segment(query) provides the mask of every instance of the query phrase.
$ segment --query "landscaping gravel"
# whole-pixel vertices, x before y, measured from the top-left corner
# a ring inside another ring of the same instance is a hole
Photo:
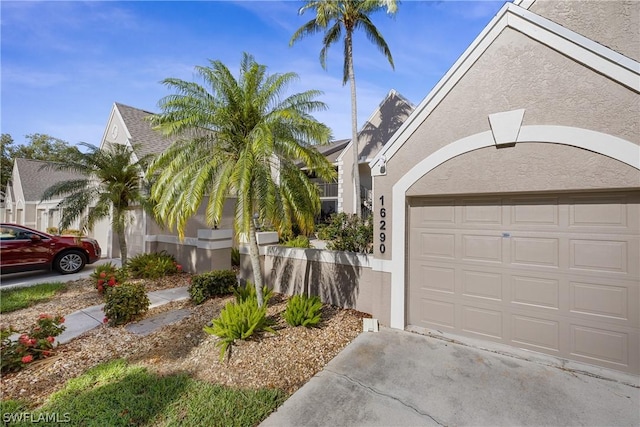
[[[361,332],[362,318],[371,316],[354,310],[324,306],[323,320],[319,328],[289,327],[281,316],[286,306],[286,296],[276,294],[269,304],[268,314],[275,323],[276,334],[266,333],[254,339],[239,342],[231,348],[231,353],[221,361],[217,337],[206,334],[201,328],[218,315],[225,304],[234,299],[230,296],[212,299],[196,307],[188,301],[173,302],[149,311],[146,318],[171,310],[189,310],[189,315],[178,322],[165,326],[143,337],[130,332],[124,327],[99,327],[58,348],[55,356],[38,362],[19,372],[2,375],[2,399],[22,399],[34,405],[41,404],[49,394],[61,388],[66,380],[76,377],[99,363],[116,358],[124,358],[133,363],[141,364],[162,375],[185,372],[200,380],[236,387],[251,388],[278,388],[292,394],[321,369]],[[81,308],[104,302],[87,279],[70,283],[65,292],[46,303],[12,313],[0,315],[0,324],[6,326],[10,324],[19,329],[29,327],[42,312],[66,315]],[[189,275],[182,274],[155,281],[144,281],[148,291],[188,285]]]

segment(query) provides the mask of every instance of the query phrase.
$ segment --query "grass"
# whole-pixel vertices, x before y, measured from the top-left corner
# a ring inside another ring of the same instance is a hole
[[[59,420],[69,420],[65,425],[76,426],[247,426],[256,425],[283,403],[287,396],[283,391],[270,389],[250,390],[231,388],[195,380],[185,374],[159,376],[140,366],[129,364],[121,359],[104,363],[91,369],[81,376],[68,381],[63,389],[51,395],[43,406],[30,412],[31,419],[42,419],[56,413]],[[26,410],[24,404],[18,401],[2,401],[2,417],[4,422],[13,414],[17,415]],[[10,425],[31,425],[30,419],[25,422]],[[40,425],[59,425],[44,423]]]
[[[42,283],[37,285],[0,291],[0,313],[7,313],[29,307],[38,303],[46,301],[53,297],[56,293],[64,289],[66,285],[61,282],[52,282],[48,283]]]

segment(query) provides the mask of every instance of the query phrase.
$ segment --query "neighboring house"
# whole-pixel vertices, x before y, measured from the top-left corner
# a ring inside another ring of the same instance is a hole
[[[132,209],[130,220],[127,225],[127,244],[130,257],[143,252],[166,250],[175,255],[179,252],[186,269],[193,271],[206,271],[212,267],[204,258],[196,255],[195,248],[217,248],[221,243],[212,243],[210,234],[229,236],[224,238],[225,242],[233,237],[230,233],[233,223],[233,203],[229,201],[225,216],[215,232],[207,225],[203,213],[205,209],[189,221],[184,242],[180,242],[175,232],[164,230],[143,209]],[[169,147],[171,141],[152,129],[149,119],[153,113],[118,103],[114,103],[101,142],[100,147],[107,143],[117,143],[131,146],[138,144],[138,155],[157,155]],[[407,117],[413,106],[392,89],[373,113],[360,132],[361,182],[365,195],[371,193],[370,171],[366,162],[373,157]],[[351,164],[345,160],[345,153],[350,153],[350,140],[339,140],[325,146],[319,146],[318,150],[335,164],[339,179],[334,184],[313,178],[321,188],[322,215],[343,211],[344,200],[353,201],[352,179],[346,178],[352,169]],[[108,221],[104,221],[96,226],[94,233],[107,257],[119,257],[119,250],[117,240]],[[352,208],[346,212],[355,212]]]
[[[7,187],[5,202],[5,213],[2,220],[34,228],[41,231],[47,231],[47,228],[54,227],[58,228],[61,217],[61,212],[57,206],[61,198],[42,201],[42,196],[47,188],[59,182],[82,178],[82,176],[72,172],[56,171],[46,167],[53,162],[17,158],[14,162],[11,179]],[[80,228],[77,220],[70,228],[75,229]]]
[[[335,161],[338,167],[338,193],[336,210],[339,212],[356,213],[356,202],[361,203],[364,216],[371,212],[372,202],[372,181],[369,163],[378,153],[391,137],[400,127],[415,108],[415,106],[392,88],[362,127],[358,134],[358,141],[359,153],[358,158],[361,193],[361,201],[356,201],[354,196],[355,190],[353,183],[353,149],[350,141],[340,153]]]
[[[129,258],[141,253],[166,251],[176,257],[186,271],[201,272],[219,269],[230,268],[230,250],[233,238],[232,225],[233,215],[232,204],[228,203],[222,223],[215,230],[206,224],[203,207],[188,223],[185,232],[185,238],[181,241],[175,231],[167,230],[157,224],[151,216],[140,208],[132,208],[126,231]],[[137,145],[137,155],[142,156],[149,154],[156,155],[168,148],[172,141],[152,129],[149,119],[153,113],[118,103],[114,103],[100,144],[101,148],[107,143],[117,143],[132,146]],[[105,220],[96,226],[95,233],[107,257],[120,257],[119,249],[116,235],[112,232],[110,221]]]
[[[517,0],[504,6],[370,163],[374,190],[374,255],[371,263],[373,295],[389,303],[387,312],[375,313],[383,322],[395,328],[466,337],[512,346],[635,374],[640,374],[640,19],[640,1],[565,1]]]
[[[315,177],[315,175],[311,174],[310,179],[318,185],[320,189],[321,199],[321,211],[320,218],[324,220],[330,215],[335,212],[338,212],[339,198],[339,185],[338,181],[334,182],[327,182],[320,178]],[[330,144],[317,147],[318,151],[324,155],[335,167],[336,172],[338,172],[338,166],[337,159],[349,142],[349,139],[344,139],[342,140],[334,141]]]

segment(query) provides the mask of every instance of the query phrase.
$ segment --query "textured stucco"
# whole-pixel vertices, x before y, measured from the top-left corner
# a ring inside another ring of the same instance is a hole
[[[440,148],[465,137],[490,130],[488,115],[523,108],[525,112],[522,125],[558,125],[587,129],[612,135],[640,145],[640,97],[634,92],[518,32],[507,27],[413,134],[409,136],[400,150],[387,161],[387,175],[374,178],[376,200],[384,194],[387,210],[386,223],[391,224],[393,214],[390,210],[392,186],[416,164]],[[391,247],[383,254],[379,254],[379,234],[376,228],[374,246],[377,258],[391,259]],[[380,205],[374,208],[374,227],[378,227]],[[609,172],[593,169],[588,174],[618,174],[615,170]],[[386,237],[388,242],[392,236],[390,229]],[[610,164],[611,168],[617,168],[620,163]]]
[[[556,191],[640,187],[640,170],[605,156],[582,149],[564,145],[531,143],[519,143],[514,146],[502,148],[489,147],[467,153],[449,160],[424,176],[407,190],[407,196],[413,196],[435,194],[469,194],[546,191]]]
[[[374,158],[391,137],[399,128],[413,110],[413,106],[409,102],[392,90],[376,109],[360,129],[358,141],[359,147],[359,162],[368,161]],[[342,200],[341,211],[348,213],[355,213],[354,198],[355,187],[353,183],[354,179],[353,169],[354,157],[353,145],[349,144],[340,156],[342,161],[339,167],[339,173],[342,180],[340,196]],[[360,186],[372,190],[369,165],[360,163],[359,168]]]
[[[574,31],[634,60],[640,61],[640,1],[636,0],[627,1],[595,0],[570,1],[566,0],[537,0],[529,10]]]
[[[277,292],[290,295],[305,293],[320,296],[323,302],[345,308],[352,308],[370,314],[386,326],[390,325],[390,274],[373,271],[370,267],[353,262],[354,254],[350,253],[312,249],[298,249],[286,248],[293,256],[268,254],[260,258],[266,284]],[[248,255],[244,254],[241,257],[240,276],[245,280],[253,280],[251,267]],[[328,258],[335,257],[335,262],[321,262],[322,254],[330,254]]]
[[[204,249],[189,245],[160,242],[147,242],[146,252],[160,252],[164,251],[174,256],[179,264],[183,266],[184,271],[194,273],[203,273],[215,270],[224,270],[231,269],[231,248],[215,249]]]

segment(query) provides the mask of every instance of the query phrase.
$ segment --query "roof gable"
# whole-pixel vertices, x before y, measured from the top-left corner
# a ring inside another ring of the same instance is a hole
[[[511,3],[506,3],[486,27],[424,99],[386,145],[369,164],[373,175],[383,175],[381,168],[402,146],[411,135],[456,85],[465,74],[498,37],[505,28],[511,28],[544,45],[551,48],[622,85],[640,93],[640,63],[618,53],[551,21]],[[530,7],[533,1],[522,0],[523,5]]]
[[[358,133],[359,157],[361,161],[364,159],[368,161],[376,155],[414,110],[415,106],[409,101],[392,88],[378,106],[371,114]],[[341,159],[343,155],[352,145],[350,140],[348,145],[337,158]]]
[[[113,108],[112,115],[117,114],[126,128],[128,143],[139,146],[136,154],[142,157],[149,154],[153,155],[161,153],[169,147],[173,141],[152,128],[152,124],[148,119],[155,114],[150,112],[116,102]]]
[[[53,185],[63,181],[75,180],[84,178],[84,176],[75,172],[53,170],[46,166],[57,164],[53,162],[17,158],[15,162],[23,193],[25,202],[38,202],[42,200],[42,196],[47,188]]]

